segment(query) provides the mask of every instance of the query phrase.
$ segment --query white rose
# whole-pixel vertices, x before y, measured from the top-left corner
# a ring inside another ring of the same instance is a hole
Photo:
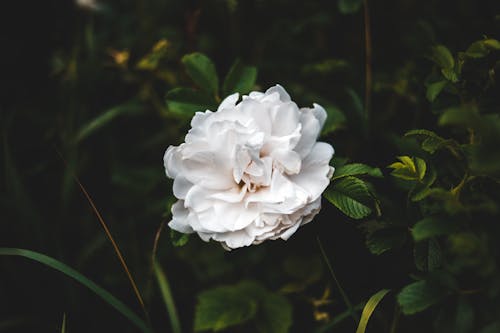
[[[191,122],[191,128],[185,138],[185,142],[178,146],[169,146],[164,156],[164,164],[167,176],[174,179],[173,193],[179,199],[172,207],[172,219],[169,223],[170,228],[183,233],[196,233],[205,241],[212,239],[220,242],[227,250],[260,243],[268,239],[287,239],[302,225],[311,221],[321,208],[321,194],[328,185],[334,169],[328,165],[334,151],[330,144],[316,141],[327,116],[325,110],[316,103],[313,108],[298,108],[287,93],[279,84],[264,92],[252,92],[238,103],[239,93],[228,96],[215,111],[197,112]]]

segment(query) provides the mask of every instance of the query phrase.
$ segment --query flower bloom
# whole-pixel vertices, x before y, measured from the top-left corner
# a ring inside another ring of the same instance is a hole
[[[174,179],[173,192],[178,201],[172,206],[172,219],[169,223],[170,228],[183,233],[196,233],[205,241],[212,239],[220,242],[227,250],[260,243],[268,239],[287,239],[302,225],[311,221],[321,208],[321,194],[328,185],[334,169],[328,164],[334,152],[332,145],[316,141],[327,117],[325,110],[317,103],[311,108],[299,108],[281,86],[277,85],[264,92],[252,92],[238,103],[239,93],[228,96],[215,111],[197,112],[191,122],[191,128],[180,146],[169,146],[164,155],[164,164],[167,176]]]

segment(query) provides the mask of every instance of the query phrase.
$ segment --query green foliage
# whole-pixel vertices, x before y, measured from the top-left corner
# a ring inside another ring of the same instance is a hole
[[[346,176],[332,183],[330,187],[324,194],[325,198],[345,214],[354,219],[360,219],[369,215],[373,210],[369,207],[373,202],[373,198],[366,183],[362,180],[358,178],[350,176]]]
[[[335,106],[331,105],[324,105],[325,109],[327,113],[327,119],[321,133],[323,135],[329,135],[345,126],[346,118],[343,112]]]
[[[334,174],[331,180],[334,180],[345,177],[352,176],[362,176],[366,175],[374,177],[379,177],[377,178],[383,177],[382,173],[379,168],[371,167],[365,164],[359,163],[353,163],[351,164],[344,165],[336,169]]]
[[[483,59],[492,56],[497,50],[497,40],[485,39],[471,44],[465,52],[460,52],[455,56],[444,46],[433,47],[431,57],[448,83],[439,78],[427,87],[427,97],[429,101],[438,104],[446,98],[439,93],[446,87],[448,93],[459,97],[455,104],[442,108],[438,113],[436,122],[438,126],[446,127],[446,133],[453,133],[453,138],[445,138],[436,131],[417,129],[406,132],[405,138],[416,139],[418,146],[407,150],[423,158],[404,156],[390,166],[395,177],[406,181],[397,184],[402,191],[407,191],[418,218],[412,217],[409,226],[414,243],[413,250],[415,267],[422,273],[422,280],[406,285],[396,297],[404,314],[412,314],[423,311],[434,305],[438,314],[434,321],[435,332],[473,332],[478,329],[476,312],[478,307],[463,296],[464,280],[473,281],[473,293],[483,294],[481,298],[482,306],[494,305],[485,295],[497,290],[486,281],[498,278],[498,271],[490,245],[498,236],[495,219],[499,212],[497,192],[499,188],[498,169],[500,159],[494,146],[500,142],[498,115],[491,107],[485,107],[482,100],[486,100],[491,86],[491,62],[485,63],[488,73],[481,82],[471,76],[472,66],[478,66]],[[470,89],[483,89],[484,96],[475,98]],[[490,292],[482,293],[483,283],[487,284]],[[452,301],[440,302],[452,294]],[[484,71],[484,67],[478,67],[477,72]]]
[[[253,320],[253,324],[257,332],[270,333],[278,333],[287,332],[292,322],[292,314],[291,307],[286,298],[277,294],[270,292],[255,282],[249,281],[243,281],[235,285],[222,286],[202,292],[199,296],[196,311],[194,326],[195,331],[211,330],[218,331],[237,325],[241,325]]]
[[[401,311],[405,314],[414,314],[422,311],[442,300],[446,296],[446,292],[442,288],[427,281],[423,280],[410,284],[403,288],[397,296],[397,301],[401,307]]]
[[[197,85],[199,87],[213,97],[218,95],[219,81],[215,66],[209,58],[203,54],[199,53],[193,53],[186,55],[182,58],[182,63],[184,64],[187,73],[190,77]]]
[[[427,88],[426,96],[429,101],[429,102],[433,102],[439,95],[446,86],[449,83],[445,80],[440,80],[442,81],[435,82],[429,85]]]
[[[431,131],[423,129],[415,129],[417,130],[412,130],[405,133],[405,137],[415,137],[421,140],[421,148],[425,151],[433,155],[438,149],[445,148],[449,149],[453,154],[458,155],[458,150],[460,150],[458,143],[454,140],[449,139],[449,140],[443,138],[439,136],[435,133]]]
[[[188,88],[175,88],[167,92],[166,97],[166,101],[169,111],[182,117],[189,118],[197,111],[203,112],[207,110],[215,111],[220,100],[219,91],[219,81],[215,66],[211,60],[203,54],[197,52],[186,55],[182,58],[182,62],[189,76],[200,89],[199,90]],[[255,84],[257,76],[257,71],[256,67],[244,65],[240,60],[236,60],[233,64],[223,82],[222,91],[224,97],[232,93],[237,92],[241,94],[245,94],[251,91]]]
[[[465,52],[465,55],[472,58],[482,58],[488,55],[492,51],[496,51],[500,50],[500,43],[498,40],[494,39],[483,39],[485,40],[478,41],[471,44]]]
[[[168,312],[172,330],[173,333],[180,333],[182,332],[178,314],[175,305],[170,285],[168,281],[165,273],[158,263],[154,258],[153,267],[154,273],[162,295],[162,297]]]
[[[457,301],[446,305],[441,309],[434,323],[434,329],[437,331],[463,333],[474,332],[474,327],[475,315],[473,305],[466,299],[468,298],[462,296],[457,299]]]
[[[138,103],[133,101],[128,103],[114,107],[104,112],[83,126],[77,133],[75,141],[79,142],[83,140],[111,122],[116,118],[123,115],[130,115],[140,113],[138,112],[142,110],[142,106]]]
[[[366,238],[366,245],[369,251],[375,255],[379,255],[385,252],[396,248],[400,248],[404,244],[406,240],[406,232],[400,228],[389,227],[385,228],[383,227],[379,229],[372,232],[368,232]]]
[[[434,47],[433,46],[431,53],[431,58],[441,69],[452,70],[455,66],[455,61],[453,56],[447,47],[443,45],[438,45]]]
[[[170,229],[170,236],[172,245],[173,245],[176,247],[180,247],[185,245],[189,240],[190,235],[188,234],[181,233],[172,229]]]
[[[237,92],[241,94],[246,94],[250,92],[254,86],[256,82],[257,76],[257,71],[256,67],[243,65],[241,61],[237,60],[233,64],[224,80],[223,87],[223,92],[224,96],[226,96]]]
[[[415,241],[419,241],[423,240],[437,236],[444,235],[452,233],[458,229],[456,222],[450,220],[431,217],[427,217],[417,222],[412,229],[412,235]]]
[[[193,114],[198,111],[203,112],[210,109],[213,109],[217,106],[213,98],[200,91],[192,89],[186,88],[177,88],[168,92],[166,96],[167,104],[170,111],[185,117],[192,117]]]
[[[415,267],[419,270],[425,272],[429,272],[434,271],[441,267],[443,263],[442,251],[439,244],[437,240],[432,237],[430,240],[417,242],[414,246],[413,252],[414,258]]]
[[[390,164],[388,168],[392,168],[393,170],[391,174],[395,177],[406,180],[422,181],[426,173],[427,167],[426,163],[423,159],[416,157],[402,156],[397,157],[401,161]]]

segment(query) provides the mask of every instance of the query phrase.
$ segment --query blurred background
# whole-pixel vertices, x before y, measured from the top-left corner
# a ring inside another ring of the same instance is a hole
[[[435,107],[426,100],[425,83],[433,65],[426,56],[431,45],[444,44],[453,52],[463,50],[484,35],[500,39],[500,6],[498,0],[401,0],[369,1],[369,14],[372,40],[373,94],[369,121],[358,116],[364,105],[365,69],[365,17],[361,6],[345,1],[338,1],[232,0],[122,0],[118,1],[78,0],[3,2],[1,11],[0,172],[0,246],[25,248],[47,254],[71,266],[111,292],[140,315],[142,311],[112,247],[73,176],[77,175],[108,225],[144,297],[152,328],[157,332],[170,331],[169,319],[152,272],[153,242],[161,225],[169,219],[169,207],[172,203],[171,182],[165,177],[162,159],[166,147],[182,142],[190,120],[168,110],[164,95],[174,87],[193,85],[181,64],[182,55],[197,51],[212,58],[222,79],[236,59],[258,68],[257,89],[263,90],[279,82],[301,107],[316,102],[325,106],[334,119],[321,139],[334,145],[337,156],[383,168],[392,162],[398,148],[395,138],[409,129],[431,126]],[[345,312],[345,305],[324,264],[316,239],[319,234],[342,287],[356,305],[383,287],[397,288],[409,282],[413,255],[408,248],[376,257],[367,250],[357,224],[326,203],[314,222],[302,228],[288,241],[275,241],[230,252],[224,251],[219,244],[204,243],[194,234],[182,248],[173,245],[167,228],[158,241],[157,257],[168,278],[184,332],[192,331],[198,293],[209,288],[251,278],[273,292],[281,291],[293,308],[292,332],[313,332],[327,326],[337,314]],[[68,332],[133,332],[137,330],[119,313],[81,285],[40,264],[17,257],[1,257],[0,262],[0,332],[59,332],[65,314]],[[394,308],[394,300],[381,304],[381,317],[374,322],[371,332],[388,332]],[[432,328],[424,316],[400,319],[401,332],[426,332]],[[334,332],[355,332],[354,322],[347,318],[328,330]],[[252,324],[227,330],[231,332],[254,332]]]

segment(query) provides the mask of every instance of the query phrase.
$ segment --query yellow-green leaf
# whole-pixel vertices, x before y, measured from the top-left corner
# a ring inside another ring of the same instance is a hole
[[[390,290],[386,289],[382,289],[371,297],[370,298],[365,305],[363,309],[361,317],[356,333],[364,333],[368,324],[368,322],[372,314],[377,306],[384,297],[388,294]]]
[[[455,65],[455,61],[451,53],[447,47],[443,45],[438,45],[432,48],[432,50],[431,59],[439,66],[443,69],[453,69]]]

